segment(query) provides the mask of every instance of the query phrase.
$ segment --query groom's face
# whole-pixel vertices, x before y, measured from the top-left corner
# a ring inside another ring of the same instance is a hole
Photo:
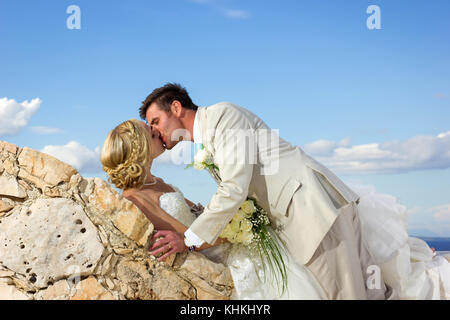
[[[160,136],[159,138],[163,144],[166,149],[172,149],[179,141],[175,139],[172,139],[172,133],[176,130],[182,128],[182,124],[176,115],[177,114],[160,109],[156,102],[155,102],[150,105],[147,111],[146,116],[148,124],[153,128],[151,129],[158,131]]]

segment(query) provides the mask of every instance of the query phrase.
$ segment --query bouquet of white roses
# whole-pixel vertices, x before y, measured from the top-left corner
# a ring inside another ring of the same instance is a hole
[[[220,237],[226,239],[232,243],[239,243],[249,247],[254,252],[258,253],[261,259],[264,270],[265,271],[267,264],[274,275],[279,277],[281,281],[277,281],[277,284],[281,283],[283,292],[286,288],[287,282],[287,273],[286,266],[283,259],[282,253],[283,247],[281,239],[278,236],[271,228],[267,213],[263,208],[257,205],[255,199],[249,197],[242,205],[229,223],[222,232]]]

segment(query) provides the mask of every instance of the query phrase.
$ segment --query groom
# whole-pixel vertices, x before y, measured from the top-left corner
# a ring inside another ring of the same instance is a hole
[[[160,133],[160,138],[166,149],[172,149],[181,139],[201,144],[211,153],[218,170],[212,175],[218,184],[218,188],[203,212],[185,233],[185,244],[192,250],[199,247],[205,242],[213,244],[247,197],[252,196],[268,213],[272,224],[281,230],[281,237],[296,262],[304,265],[312,272],[327,294],[329,299],[385,299],[386,288],[382,280],[379,288],[367,289],[368,267],[372,264],[370,255],[361,241],[358,207],[359,197],[329,170],[307,155],[299,148],[282,139],[258,117],[249,111],[231,103],[225,102],[201,108],[195,105],[184,88],[177,84],[170,83],[153,91],[143,103],[140,109],[140,117],[146,120],[152,128]]]

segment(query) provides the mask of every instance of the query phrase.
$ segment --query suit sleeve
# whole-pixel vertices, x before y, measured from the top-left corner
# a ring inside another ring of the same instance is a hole
[[[252,176],[254,163],[252,153],[256,151],[254,147],[256,145],[254,141],[255,134],[248,119],[243,116],[238,112],[231,112],[231,115],[223,114],[218,121],[215,132],[213,146],[214,150],[210,150],[214,155],[215,164],[219,167],[219,174],[221,178],[217,191],[213,196],[201,215],[193,223],[190,228],[196,235],[210,244],[214,244],[218,237],[242,204],[247,198],[249,186]]]

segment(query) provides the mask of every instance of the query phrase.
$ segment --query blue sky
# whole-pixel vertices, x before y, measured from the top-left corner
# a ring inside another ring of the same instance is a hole
[[[394,196],[408,208],[411,233],[450,236],[450,2],[446,0],[420,1],[342,0],[338,1],[172,0],[165,1],[73,0],[44,1],[2,0],[0,4],[0,139],[50,153],[74,165],[83,175],[103,177],[98,160],[98,152],[109,130],[126,119],[137,118],[141,101],[155,88],[167,82],[178,82],[186,86],[196,104],[204,106],[223,101],[230,101],[249,109],[261,117],[285,139],[299,146],[332,169],[346,182],[357,188],[362,185]],[[161,162],[154,167],[154,173],[179,186],[188,198],[206,204],[215,191],[215,184],[207,174]],[[74,4],[81,9],[81,30],[67,29],[67,7]],[[381,12],[381,29],[368,30],[366,22],[370,15],[366,11],[369,5],[378,5]]]

